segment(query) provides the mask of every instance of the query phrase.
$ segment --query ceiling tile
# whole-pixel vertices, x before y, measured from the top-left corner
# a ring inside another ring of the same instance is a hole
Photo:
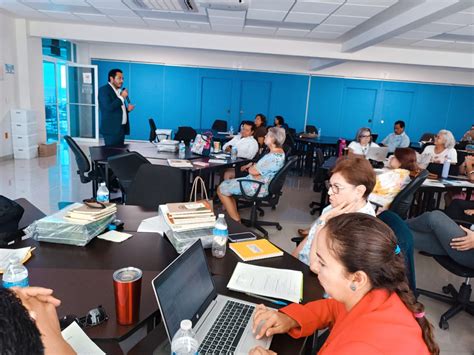
[[[341,34],[346,32],[352,29],[354,26],[333,25],[320,24],[322,25],[318,25],[315,29],[317,31],[329,32],[333,32]]]
[[[371,17],[386,9],[386,7],[382,6],[370,6],[350,4],[345,3],[345,4],[338,9],[338,10],[333,13],[335,15],[355,16],[366,17]]]
[[[439,33],[443,33],[451,31],[461,27],[463,27],[463,25],[444,23],[431,23],[426,25],[416,28],[417,31],[432,32]]]
[[[223,10],[207,9],[208,16],[211,17],[219,17],[234,18],[238,18],[245,19],[245,15],[247,13],[244,11],[229,11]]]
[[[115,22],[120,25],[137,26],[146,26],[146,23],[140,18],[136,16],[134,17],[119,16],[115,16],[109,15],[109,19],[110,18]]]
[[[418,40],[429,38],[434,36],[438,34],[436,33],[429,32],[415,31],[409,31],[404,33],[403,33],[396,37],[395,38],[415,39],[419,39]]]
[[[463,35],[467,35],[474,36],[474,25],[469,25],[471,26],[466,26],[455,30],[448,33],[451,33],[449,34]]]
[[[177,21],[180,28],[188,30],[207,31],[211,30],[209,23],[200,22],[188,21],[178,20],[180,21]]]
[[[243,29],[243,27],[241,26],[223,25],[216,25],[212,24],[211,26],[213,31],[218,32],[222,32],[241,33]]]
[[[287,15],[287,11],[277,11],[265,10],[253,9],[249,9],[247,12],[247,18],[250,19],[261,20],[278,21],[282,21],[285,17]]]
[[[437,48],[447,43],[451,43],[453,42],[436,40],[425,39],[426,40],[415,42],[410,46],[415,46],[431,48]]]
[[[245,20],[245,19],[236,18],[218,17],[213,17],[209,16],[209,22],[213,25],[223,25],[238,26],[243,27]]]
[[[39,11],[42,13],[48,15],[48,16],[59,20],[78,21],[81,19],[71,13],[66,12],[50,11]]]
[[[63,5],[76,5],[89,6],[89,4],[87,4],[85,0],[51,0],[50,2],[54,4]]]
[[[413,39],[397,38],[392,38],[380,43],[383,45],[393,45],[398,46],[400,45],[405,46],[418,41],[417,39]]]
[[[292,7],[295,2],[294,0],[251,0],[249,9],[273,10],[286,11],[287,11]]]
[[[309,30],[289,29],[284,28],[280,28],[276,33],[277,36],[299,37],[304,37],[311,32]]]
[[[443,23],[464,24],[467,25],[474,24],[474,14],[468,13],[457,13],[444,18],[440,20],[437,21]]]
[[[120,9],[130,9],[125,4],[120,1],[114,0],[87,0],[88,3],[95,7],[100,8]]]
[[[341,33],[332,32],[316,31],[311,31],[307,36],[307,37],[319,39],[324,39],[331,40],[336,39],[341,36]]]
[[[292,9],[292,11],[301,12],[308,12],[322,14],[330,14],[340,6],[340,4],[336,3],[325,2],[315,1],[298,1]]]
[[[474,52],[474,45],[473,43],[461,42],[455,42],[452,47],[452,49],[459,50],[472,53]]]
[[[346,2],[349,4],[367,5],[371,5],[384,6],[388,7],[398,2],[398,0],[347,0]]]
[[[273,35],[277,29],[272,27],[260,26],[245,26],[243,30],[243,32],[248,33],[262,35]]]
[[[67,12],[74,13],[72,12],[83,13],[99,13],[98,10],[91,6],[86,3],[79,3],[79,5],[63,5],[50,3],[36,2],[25,2],[25,4],[35,9],[40,10],[56,12]]]
[[[365,17],[347,16],[346,16],[334,15],[329,16],[324,22],[324,24],[339,25],[357,26],[358,25],[364,22],[369,18]]]
[[[327,16],[326,14],[306,13],[303,13],[291,11],[287,16],[285,19],[285,22],[307,23],[314,24],[318,24],[322,22]]]
[[[469,13],[474,14],[474,6],[472,7],[471,7],[467,9],[461,11],[461,13]]]
[[[132,10],[128,9],[123,9],[105,8],[101,8],[97,7],[98,10],[102,13],[107,15],[123,17],[132,17],[137,16]]]
[[[170,29],[176,29],[180,28],[177,23],[176,21],[172,20],[161,19],[151,18],[143,18],[143,19],[150,27],[154,27]]]
[[[73,15],[75,15],[82,19],[87,21],[88,22],[98,23],[103,24],[112,23],[114,22],[105,15],[101,14],[86,14],[76,13]]]

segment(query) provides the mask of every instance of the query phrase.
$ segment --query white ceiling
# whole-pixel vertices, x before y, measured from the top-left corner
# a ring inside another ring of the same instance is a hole
[[[232,11],[208,8],[204,3],[236,3],[240,0],[193,0],[197,7],[197,12],[187,12],[181,9],[179,0],[0,0],[0,9],[19,17],[44,21],[112,25],[126,27],[159,29],[175,31],[217,33],[244,36],[255,36],[335,43],[340,44],[342,52],[354,52],[360,49],[375,45],[409,48],[417,48],[474,53],[474,0],[323,0],[244,0],[248,5],[248,10]],[[164,6],[169,10],[152,10],[140,8],[139,2]]]

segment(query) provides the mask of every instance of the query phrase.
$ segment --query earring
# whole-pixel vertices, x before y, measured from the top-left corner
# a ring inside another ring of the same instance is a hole
[[[355,284],[352,283],[350,286],[350,288],[352,291],[356,291],[356,287]]]

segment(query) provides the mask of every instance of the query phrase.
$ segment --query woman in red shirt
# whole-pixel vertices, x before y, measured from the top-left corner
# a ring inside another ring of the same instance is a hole
[[[316,248],[312,248],[310,268],[316,273],[321,284],[331,298],[312,302],[305,305],[292,304],[277,311],[267,309],[262,305],[258,305],[254,320],[254,331],[257,338],[287,332],[294,338],[310,336],[318,329],[331,328],[330,335],[318,354],[439,354],[439,348],[434,339],[432,326],[425,317],[424,306],[416,300],[407,283],[404,260],[392,230],[377,218],[362,213],[348,213],[330,219],[320,231],[316,240]],[[252,350],[251,354],[275,354],[270,351],[258,347]]]

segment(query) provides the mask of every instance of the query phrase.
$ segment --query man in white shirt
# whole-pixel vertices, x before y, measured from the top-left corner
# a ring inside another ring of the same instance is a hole
[[[408,136],[405,132],[405,121],[396,121],[394,125],[394,133],[389,134],[382,142],[381,144],[388,147],[390,153],[394,152],[396,148],[402,148],[409,147],[410,143],[410,140]]]
[[[259,148],[258,143],[253,136],[255,129],[255,124],[250,121],[243,121],[241,128],[240,133],[234,137],[228,142],[223,145],[223,151],[230,152],[233,147],[237,147],[237,156],[241,158],[249,159],[253,159],[256,155]]]

